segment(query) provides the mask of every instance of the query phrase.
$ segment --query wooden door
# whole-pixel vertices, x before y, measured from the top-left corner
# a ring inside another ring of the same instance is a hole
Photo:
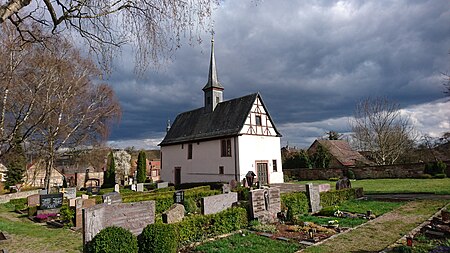
[[[174,180],[174,184],[176,185],[180,185],[181,183],[181,167],[175,167]]]
[[[260,184],[260,185],[264,185],[268,184],[268,164],[266,163],[257,163],[257,174],[258,180]]]

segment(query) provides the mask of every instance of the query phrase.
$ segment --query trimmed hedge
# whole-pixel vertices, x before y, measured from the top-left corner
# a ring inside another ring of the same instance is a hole
[[[357,194],[358,188],[350,188],[346,189],[336,190],[325,192],[321,192],[320,194],[320,198],[322,207],[325,207],[338,205],[345,201],[355,199],[357,198]]]
[[[176,227],[172,224],[154,223],[156,224],[150,224],[146,227],[138,237],[138,241],[139,253],[176,253],[178,245],[177,238],[177,234]]]
[[[287,220],[291,221],[297,216],[308,213],[309,206],[307,197],[305,193],[303,192],[295,192],[293,193],[289,193],[281,194],[281,200],[282,206],[286,207],[287,209]]]
[[[248,223],[247,212],[244,208],[237,207],[228,209],[219,213],[208,215],[194,215],[186,217],[180,222],[173,224],[177,227],[179,243],[184,244],[196,241],[200,241],[206,238],[228,233],[247,227]]]
[[[162,192],[154,193],[152,192],[148,193],[134,194],[130,194],[122,195],[122,200],[124,203],[131,202],[138,202],[142,201],[155,200],[156,209],[156,213],[162,213],[171,207],[174,202],[173,196],[175,191],[168,191],[166,192]],[[201,186],[203,187],[198,187],[190,189],[185,190],[184,192],[185,201],[189,201],[193,200],[195,203],[199,202],[202,197],[205,197],[220,194],[221,192],[217,190],[210,190],[210,186]]]
[[[92,241],[88,243],[87,248],[87,252],[92,253],[134,253],[138,252],[138,245],[137,238],[129,231],[121,227],[114,227],[108,227],[102,230],[97,234],[94,237]]]

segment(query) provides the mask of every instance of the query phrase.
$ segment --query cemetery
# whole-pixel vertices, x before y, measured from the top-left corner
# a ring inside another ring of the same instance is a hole
[[[210,250],[216,247],[229,247],[222,244],[230,243],[236,246],[244,237],[247,252],[257,252],[259,245],[266,245],[266,252],[271,252],[268,248],[274,247],[274,252],[296,252],[300,250],[306,250],[319,243],[324,245],[341,233],[352,233],[354,229],[402,206],[407,202],[385,202],[365,199],[363,188],[351,188],[350,182],[343,181],[336,184],[340,189],[334,191],[335,185],[306,183],[303,187],[306,191],[281,192],[279,187],[259,187],[254,184],[251,188],[241,186],[235,182],[200,186],[177,190],[166,183],[154,184],[142,184],[127,188],[122,187],[87,189],[65,188],[55,189],[50,192],[42,191],[21,199],[12,200],[7,205],[12,207],[22,217],[35,224],[43,224],[57,231],[72,231],[79,236],[78,249],[68,252],[103,252],[121,246],[128,252],[218,252]],[[413,243],[418,245],[426,239],[428,244],[430,239],[437,240],[436,245],[442,244],[450,237],[448,213],[445,209],[440,216],[436,216],[430,224],[424,226],[418,231]],[[405,237],[400,246],[407,243]],[[122,246],[114,245],[119,240]],[[286,251],[278,250],[286,247]],[[438,202],[442,207],[444,202]]]

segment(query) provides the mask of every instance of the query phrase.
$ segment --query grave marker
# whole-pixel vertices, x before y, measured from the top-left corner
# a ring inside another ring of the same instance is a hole
[[[137,192],[143,192],[144,190],[144,184],[142,183],[138,183],[136,186]]]
[[[223,184],[222,187],[222,193],[225,194],[230,193],[231,189],[230,190],[230,185],[228,184]]]
[[[230,193],[211,196],[205,197],[202,198],[202,214],[204,215],[217,213],[232,207],[232,205],[238,201],[238,193],[236,192],[230,192]]]
[[[184,218],[185,208],[183,205],[174,203],[167,211],[165,211],[162,215],[163,223],[172,224],[170,223],[175,223],[180,221]]]
[[[72,187],[70,188],[62,188],[61,191],[64,195],[64,197],[68,199],[72,199],[76,198],[76,187]]]
[[[38,194],[33,194],[35,195],[31,195],[27,197],[27,203],[29,207],[31,207],[38,206],[40,203],[40,195]]]
[[[41,210],[52,209],[60,208],[62,206],[63,200],[63,194],[61,193],[57,193],[59,194],[54,194],[40,195],[40,208]]]
[[[115,192],[119,193],[120,191],[120,189],[119,184],[115,184],[114,188],[114,192]]]
[[[184,191],[180,190],[178,192],[177,190],[174,194],[174,203],[183,204],[184,204]]]
[[[116,226],[122,227],[130,231],[135,235],[139,235],[148,224],[154,223],[155,219],[155,201],[141,201],[143,202],[125,203],[118,203],[109,205],[104,203],[83,209],[83,240],[84,244],[92,240],[95,235],[103,229],[107,227]]]
[[[103,195],[102,196],[103,203],[112,204],[117,203],[121,203],[122,201],[121,195],[117,192],[111,192]]]
[[[169,182],[159,182],[161,183],[157,183],[157,189],[166,188],[169,186],[168,183]]]
[[[314,187],[312,183],[308,183],[307,185],[306,183],[306,192],[309,202],[309,206],[310,212],[315,213],[321,210],[322,208],[320,205],[320,196],[319,189],[315,187]]]
[[[281,212],[281,208],[280,189],[278,188],[270,188],[266,189],[259,189],[250,191],[250,212],[251,218],[256,219],[263,223],[273,223],[277,221],[277,213]]]

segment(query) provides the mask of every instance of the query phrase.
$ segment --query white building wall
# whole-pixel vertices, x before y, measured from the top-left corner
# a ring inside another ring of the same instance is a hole
[[[188,143],[165,146],[161,147],[162,158],[161,171],[161,178],[162,180],[174,183],[175,167],[181,167],[181,183],[192,182],[228,182],[235,178],[235,154],[234,138],[231,138],[232,153],[232,157],[221,157],[221,140],[216,140],[192,143],[193,150],[192,155],[192,159],[187,159],[188,155]],[[224,166],[224,174],[219,174],[219,166]]]
[[[268,177],[269,183],[284,183],[282,167],[280,141],[280,137],[266,136],[246,135],[238,136],[239,150],[238,149],[240,161],[239,160],[240,176],[241,181],[250,170],[257,174],[256,169],[256,165],[257,161],[267,161],[268,165]],[[276,160],[277,166],[277,172],[273,172],[273,160]]]

